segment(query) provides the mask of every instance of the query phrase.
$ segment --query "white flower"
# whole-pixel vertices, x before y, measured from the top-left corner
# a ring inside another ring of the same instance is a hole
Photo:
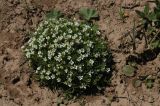
[[[47,30],[46,28],[42,34],[43,35],[45,35],[49,29],[48,27]]]
[[[46,75],[50,75],[51,73],[52,72],[48,71],[47,70]]]
[[[87,42],[87,46],[92,47],[93,46],[93,42],[92,41],[88,41],[90,42]]]
[[[69,76],[68,81],[68,82],[72,82],[72,80]]]
[[[67,35],[68,38],[71,38],[71,35]]]
[[[38,51],[38,55],[41,55],[43,53],[40,51]]]
[[[81,52],[82,53],[86,52],[85,51],[82,47]]]
[[[86,36],[89,36],[91,34],[87,33]]]
[[[72,61],[72,60],[68,63],[72,65],[75,63]]]
[[[88,76],[91,76],[92,72],[90,70],[88,74],[90,75]]]
[[[75,65],[74,68],[75,69],[77,70],[78,68],[79,67]]]
[[[46,63],[47,59],[45,56],[43,59]]]
[[[81,88],[86,89],[86,87],[83,83],[80,87]]]
[[[74,26],[79,26],[79,23],[77,22],[73,23],[76,25]]]
[[[63,36],[66,36],[66,33],[64,31]]]
[[[81,80],[83,79],[83,76],[78,76],[78,79]]]
[[[49,76],[45,76],[45,79],[50,80],[50,77]]]
[[[87,30],[87,28],[83,28],[82,32],[86,32]]]
[[[57,78],[57,82],[61,82],[61,79],[59,78]]]
[[[36,70],[35,73],[38,74],[38,70]]]
[[[111,71],[110,67],[109,69],[108,67],[106,71],[109,73]]]
[[[66,74],[68,71],[68,69],[63,70],[65,71]]]
[[[75,35],[71,38],[75,40],[77,37],[77,35]]]
[[[90,58],[89,62],[92,66],[94,63],[95,62],[91,59]]]
[[[96,57],[96,58],[100,56],[100,55],[101,54],[97,53],[93,55]]]
[[[52,37],[54,38],[56,36],[53,32]]]
[[[27,52],[26,55],[27,58],[30,58],[31,56],[29,52]]]
[[[79,32],[78,35],[82,35],[83,34]]]
[[[59,32],[58,31],[59,27],[57,26],[55,26],[55,31]]]
[[[70,34],[73,32],[70,28],[68,31],[69,35]]]
[[[37,67],[38,72],[41,68],[42,67]]]
[[[44,75],[40,75],[40,79],[44,79]]]
[[[48,64],[48,67],[51,67],[51,64]]]
[[[98,34],[96,35],[100,35],[100,31],[95,32]]]
[[[42,72],[42,74],[46,72],[46,70],[44,69],[40,72]]]
[[[71,60],[71,56],[68,56],[67,59],[70,60]]]
[[[70,83],[67,85],[70,87],[73,85]]]
[[[55,75],[53,73],[51,76],[51,79],[55,79]]]
[[[49,40],[50,38],[50,36],[47,36],[46,39]]]

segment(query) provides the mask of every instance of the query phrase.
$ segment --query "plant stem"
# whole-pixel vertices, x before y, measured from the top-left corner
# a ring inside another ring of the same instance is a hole
[[[133,35],[133,51],[137,50],[136,49],[136,40],[135,42],[136,31],[135,18],[134,18],[133,22],[134,20],[133,27],[133,31],[132,29]]]
[[[148,46],[148,42],[147,38],[148,34],[146,33],[144,33],[145,44],[145,48],[149,47]],[[146,29],[145,32],[147,32]]]

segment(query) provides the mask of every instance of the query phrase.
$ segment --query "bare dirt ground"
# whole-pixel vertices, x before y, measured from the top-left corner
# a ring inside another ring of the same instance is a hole
[[[130,39],[126,33],[131,30],[133,26],[133,19],[136,18],[136,24],[139,24],[139,19],[134,11],[138,9],[142,10],[147,0],[0,0],[0,106],[57,106],[57,101],[58,95],[56,91],[52,91],[46,87],[43,87],[31,77],[31,71],[32,71],[21,50],[21,46],[28,40],[28,36],[30,32],[34,31],[39,22],[42,21],[45,16],[45,13],[55,8],[61,11],[67,17],[79,19],[78,12],[79,8],[83,7],[87,7],[94,8],[98,11],[100,17],[99,21],[94,22],[99,25],[99,27],[103,35],[107,37],[111,48],[113,53],[115,64],[115,69],[113,73],[112,82],[110,87],[106,87],[104,94],[99,94],[92,96],[84,96],[76,101],[70,101],[67,103],[61,104],[60,106],[66,105],[71,106],[160,106],[160,67],[160,56],[156,56],[151,60],[149,60],[142,64],[139,64],[136,73],[135,77],[127,77],[122,74],[122,67],[126,64],[127,58],[132,52],[132,48],[129,44]],[[154,84],[152,89],[148,89],[144,82],[138,87],[134,87],[132,83],[134,79],[138,78],[140,76],[145,76],[152,77],[155,79]],[[127,17],[123,23],[119,18],[119,11],[121,5],[125,10],[125,14]],[[143,40],[138,41],[136,52],[138,53],[142,53],[144,48],[144,44]]]

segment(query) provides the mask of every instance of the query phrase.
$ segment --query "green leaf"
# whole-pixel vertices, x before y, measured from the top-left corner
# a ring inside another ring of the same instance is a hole
[[[60,11],[56,10],[53,10],[49,12],[46,16],[47,19],[52,18],[59,18],[63,15],[62,14]]]
[[[142,81],[138,79],[135,79],[135,81],[134,79],[132,83],[135,88],[140,87],[142,83]]]
[[[125,12],[123,8],[121,7],[120,6],[119,14],[121,19],[124,19],[125,17]]]
[[[154,80],[152,79],[148,79],[147,78],[146,83],[147,88],[152,88],[154,83]]]
[[[141,18],[145,19],[146,17],[144,13],[138,10],[135,10],[135,11]]]
[[[81,14],[83,18],[88,21],[94,18],[97,18],[98,16],[98,14],[96,10],[87,8],[82,8],[79,10],[80,16]]]
[[[131,77],[135,75],[134,74],[136,70],[135,68],[129,65],[125,65],[123,68],[123,71],[124,75],[129,76],[127,77]]]
[[[150,36],[155,30],[155,28],[153,27],[148,27],[147,32]]]
[[[150,46],[152,47],[150,48],[160,48],[160,40],[153,40],[155,41],[151,42]]]
[[[148,2],[145,6],[144,10],[144,14],[147,15],[149,14],[149,8],[150,10]]]
[[[154,12],[150,12],[152,13],[149,13],[148,18],[150,21],[156,21],[156,14]]]

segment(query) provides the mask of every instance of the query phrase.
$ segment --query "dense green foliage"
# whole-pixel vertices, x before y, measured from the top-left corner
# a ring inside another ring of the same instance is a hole
[[[98,88],[104,84],[106,84],[106,81],[109,77],[109,72],[111,71],[110,66],[112,59],[111,54],[104,39],[100,38],[100,33],[96,27],[74,21],[70,21],[62,18],[58,19],[50,18],[45,21],[41,23],[37,29],[24,48],[25,55],[30,60],[32,65],[35,70],[35,72],[40,80],[45,83],[52,84],[49,86],[56,86],[61,87],[66,90],[70,91],[79,93],[91,88]]]
[[[160,27],[160,2],[159,0],[155,0],[153,1],[155,4],[155,6],[153,10],[151,8],[150,10],[149,4],[146,5],[143,11],[140,11],[136,10],[136,13],[142,18],[143,22],[143,24],[142,22],[144,30],[146,37],[145,35],[146,39],[146,42],[148,43],[145,43],[150,45],[150,47],[155,48],[159,48],[160,46],[160,29],[159,31]]]

